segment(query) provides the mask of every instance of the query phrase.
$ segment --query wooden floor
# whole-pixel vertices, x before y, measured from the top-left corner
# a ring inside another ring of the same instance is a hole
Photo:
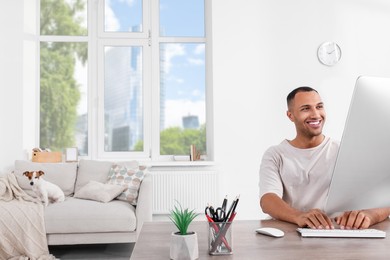
[[[130,243],[128,244],[108,244],[86,245],[71,245],[53,246],[49,246],[49,252],[57,258],[63,260],[67,259],[78,260],[100,259],[111,260],[129,260],[135,243]]]

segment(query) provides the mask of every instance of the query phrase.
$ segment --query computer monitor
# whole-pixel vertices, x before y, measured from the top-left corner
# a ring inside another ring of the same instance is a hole
[[[337,157],[325,208],[325,212],[331,215],[337,212],[341,212],[349,210],[355,210],[380,207],[390,207],[390,78],[383,78],[362,76],[357,79],[348,114]]]

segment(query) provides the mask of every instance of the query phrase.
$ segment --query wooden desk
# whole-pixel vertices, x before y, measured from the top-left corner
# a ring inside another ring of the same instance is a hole
[[[189,230],[198,232],[199,255],[199,259],[215,259],[219,260],[226,259],[316,259],[389,259],[390,249],[390,219],[385,221],[372,227],[387,232],[387,237],[383,239],[374,238],[302,238],[296,231],[297,226],[289,223],[273,220],[265,220],[233,221],[233,255],[221,256],[210,256],[208,253],[207,242],[207,222],[199,221],[191,223]],[[135,260],[140,259],[169,259],[170,241],[171,232],[176,230],[174,226],[171,222],[148,222],[143,225],[141,233],[132,253],[131,259]],[[275,227],[285,231],[285,236],[281,238],[275,238],[262,235],[256,234],[254,230],[259,227]]]

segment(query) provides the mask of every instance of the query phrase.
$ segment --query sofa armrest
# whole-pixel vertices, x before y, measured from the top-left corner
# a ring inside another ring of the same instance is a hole
[[[146,174],[140,186],[139,191],[136,209],[137,227],[136,226],[137,238],[141,230],[142,226],[145,221],[152,221],[152,211],[153,203],[152,205],[153,193],[153,187],[152,178],[150,173]]]

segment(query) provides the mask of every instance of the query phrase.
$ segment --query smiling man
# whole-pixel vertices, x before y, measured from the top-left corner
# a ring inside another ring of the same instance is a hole
[[[263,211],[273,218],[297,224],[300,227],[322,228],[329,229],[334,228],[332,220],[323,212],[339,147],[339,142],[323,135],[322,131],[326,118],[324,105],[317,91],[309,87],[299,87],[291,92],[287,97],[287,117],[295,124],[296,136],[293,140],[284,140],[278,145],[270,147],[264,154],[260,168],[260,205]],[[381,208],[344,212],[335,218],[337,224],[342,228],[351,229],[366,228],[387,218],[390,213],[390,208]]]

